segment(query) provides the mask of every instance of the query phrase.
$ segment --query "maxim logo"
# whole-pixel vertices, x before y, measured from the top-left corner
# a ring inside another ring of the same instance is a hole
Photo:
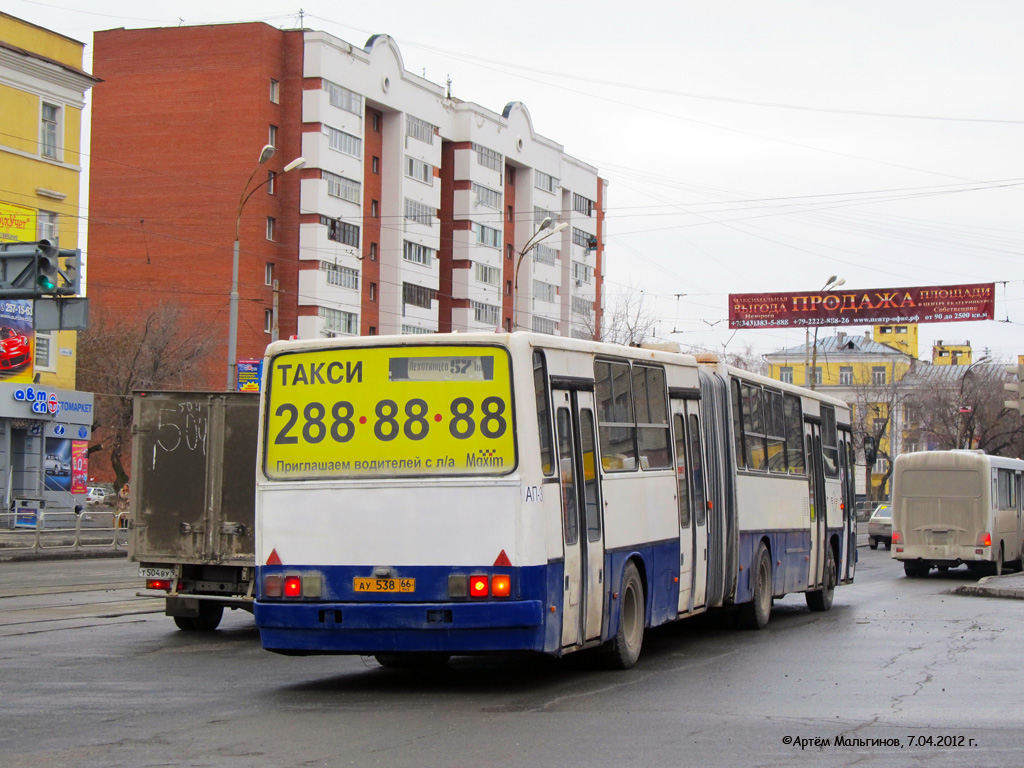
[[[504,458],[495,455],[496,449],[481,449],[474,453],[468,453],[466,459],[466,465],[469,468],[482,467],[504,467]]]

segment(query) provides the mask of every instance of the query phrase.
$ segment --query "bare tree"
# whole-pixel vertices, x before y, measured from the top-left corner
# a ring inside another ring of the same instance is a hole
[[[973,448],[984,450],[987,454],[1020,457],[1024,448],[1024,428],[1019,411],[1004,408],[1004,383],[1010,381],[999,364],[968,366],[959,377],[921,383],[914,387],[908,400],[908,407],[911,412],[909,434],[915,442],[931,449]]]
[[[164,388],[187,389],[199,381],[200,367],[209,347],[205,329],[194,323],[186,323],[186,314],[174,305],[163,304],[130,312],[94,312],[89,329],[79,337],[77,383],[81,390],[94,392],[96,402],[93,431],[102,440],[90,447],[90,454],[99,451],[107,453],[116,478],[115,487],[119,489],[130,479],[125,464],[125,455],[129,453],[133,413],[132,393],[136,390]],[[126,314],[131,315],[131,322],[121,321]]]
[[[574,312],[574,322],[592,338],[601,341],[626,345],[638,345],[654,338],[658,319],[655,313],[653,298],[642,291],[631,286],[623,292],[617,294],[611,311],[604,314],[602,328],[595,328],[595,319],[593,314],[583,315]]]

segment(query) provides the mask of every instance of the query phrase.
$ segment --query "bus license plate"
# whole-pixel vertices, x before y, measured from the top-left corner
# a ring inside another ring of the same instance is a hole
[[[415,591],[415,579],[409,578],[395,579],[397,578],[354,578],[354,592],[361,592],[384,593],[411,593]]]

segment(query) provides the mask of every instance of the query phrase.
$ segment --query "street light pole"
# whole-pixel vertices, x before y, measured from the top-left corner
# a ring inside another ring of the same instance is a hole
[[[237,379],[238,288],[240,245],[240,221],[244,206],[254,193],[270,181],[270,177],[249,190],[249,186],[261,166],[275,154],[275,148],[271,145],[265,145],[261,151],[257,165],[243,187],[239,202],[236,219],[236,231],[233,245],[232,278],[229,306],[229,323],[227,377],[226,390],[231,391],[235,388]],[[304,165],[304,158],[299,157],[286,165],[279,176]]]
[[[969,375],[973,373],[976,366],[986,363],[990,361],[990,357],[984,357],[969,365],[960,379],[960,388],[958,404],[957,425],[957,432],[956,449],[964,448],[970,449],[973,442],[973,435],[974,431],[973,424],[969,434],[965,434],[966,430],[964,429],[965,413],[971,413],[973,416],[973,408],[967,411],[964,402],[964,393],[966,381]],[[963,445],[966,439],[967,445]]]
[[[810,331],[809,326],[805,331],[805,385],[807,385],[808,376],[810,376],[810,381],[809,388],[815,391],[817,382],[816,377],[817,341],[818,326],[815,325],[814,331],[813,354],[810,371],[808,368],[808,353],[810,346]],[[845,284],[846,279],[832,275],[826,282],[820,291],[824,292]]]
[[[553,221],[551,217],[546,217],[538,229],[531,237],[520,252],[516,265],[514,276],[513,305],[513,329],[518,328],[518,277],[520,267],[528,252],[544,240],[565,229],[569,226],[569,222],[563,222],[548,231]]]

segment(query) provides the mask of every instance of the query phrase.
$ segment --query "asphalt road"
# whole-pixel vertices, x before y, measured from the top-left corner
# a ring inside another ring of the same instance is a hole
[[[886,551],[861,549],[857,582],[838,590],[830,613],[808,613],[801,595],[777,601],[769,626],[761,632],[735,631],[723,619],[703,618],[648,632],[639,664],[628,672],[610,672],[567,661],[529,658],[458,658],[442,673],[417,674],[383,669],[371,659],[358,657],[281,657],[261,651],[251,615],[227,613],[219,631],[205,635],[180,632],[162,613],[162,600],[136,597],[135,565],[121,560],[0,562],[0,766],[20,766],[474,766],[786,766],[805,761],[820,765],[1007,765],[1019,763],[1024,719],[1016,702],[1024,683],[1020,650],[1024,624],[1024,601],[957,596],[946,592],[970,581],[964,569],[926,579],[907,579]]]

